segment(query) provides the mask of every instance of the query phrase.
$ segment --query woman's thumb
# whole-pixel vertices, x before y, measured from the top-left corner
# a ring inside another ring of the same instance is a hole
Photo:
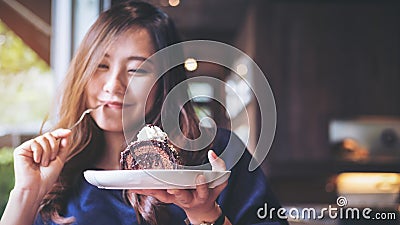
[[[224,171],[226,170],[226,166],[224,161],[219,157],[216,154],[213,150],[209,150],[208,153],[208,158],[211,165],[213,171]]]

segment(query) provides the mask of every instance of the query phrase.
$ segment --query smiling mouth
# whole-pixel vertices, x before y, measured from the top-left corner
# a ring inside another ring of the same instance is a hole
[[[113,109],[121,109],[123,108],[123,104],[118,102],[108,102],[105,104],[105,108],[106,107]]]
[[[122,109],[128,107],[133,106],[133,104],[124,104],[121,102],[111,101],[109,102],[103,102],[105,108],[106,107],[112,109]]]

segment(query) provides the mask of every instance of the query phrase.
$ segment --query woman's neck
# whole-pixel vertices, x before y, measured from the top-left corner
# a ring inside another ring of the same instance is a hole
[[[120,169],[120,167],[119,163],[121,151],[122,151],[126,148],[126,144],[123,132],[109,132],[105,131],[104,133],[105,143],[104,150],[104,154],[97,164],[97,167],[102,169],[109,170],[116,169]]]

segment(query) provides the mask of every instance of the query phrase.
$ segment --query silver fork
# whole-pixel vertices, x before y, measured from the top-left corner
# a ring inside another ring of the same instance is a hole
[[[105,105],[99,105],[94,108],[86,109],[81,115],[78,121],[76,121],[71,127],[67,128],[70,129],[70,130],[77,126],[81,121],[82,123],[82,121],[86,115],[95,110],[96,110],[101,107]]]

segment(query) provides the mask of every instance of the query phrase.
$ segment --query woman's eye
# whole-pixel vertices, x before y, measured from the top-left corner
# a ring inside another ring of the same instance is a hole
[[[132,74],[132,75],[136,73],[136,74],[143,75],[148,73],[149,72],[143,69],[131,69],[127,71],[129,72],[128,73]]]
[[[100,69],[107,69],[110,67],[108,65],[104,64],[99,64],[98,67]]]

